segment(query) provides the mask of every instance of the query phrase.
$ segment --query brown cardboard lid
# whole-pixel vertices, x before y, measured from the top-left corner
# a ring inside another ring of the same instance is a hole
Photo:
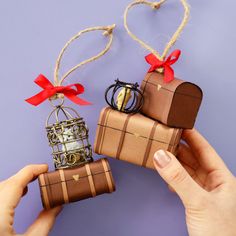
[[[176,78],[175,79],[168,83],[164,82],[164,74],[156,72],[151,72],[146,74],[144,81],[155,86],[161,86],[163,90],[164,89],[168,90],[171,92],[173,92],[181,94],[188,96],[195,97],[201,99],[203,94],[201,88],[195,84],[190,82],[184,81],[180,79]]]

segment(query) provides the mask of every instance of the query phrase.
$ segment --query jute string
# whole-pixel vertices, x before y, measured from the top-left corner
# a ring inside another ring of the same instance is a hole
[[[114,27],[115,29],[115,24],[114,24],[110,26],[102,26],[87,28],[79,32],[70,39],[65,45],[62,49],[57,59],[54,71],[54,85],[56,86],[60,86],[70,74],[80,67],[101,57],[110,49],[113,39],[113,34],[112,34]],[[59,79],[59,71],[61,63],[62,58],[69,45],[75,40],[81,36],[82,34],[93,31],[97,31],[95,30],[99,30],[106,31],[102,34],[110,38],[106,46],[101,52],[94,56],[90,58],[83,61],[72,68],[61,77],[61,79]]]
[[[140,39],[134,34],[129,29],[127,21],[128,13],[130,9],[137,5],[146,5],[152,7],[152,9],[156,10],[160,8],[162,4],[166,2],[168,0],[161,0],[158,2],[151,2],[143,0],[138,0],[129,4],[126,8],[124,14],[124,26],[127,32],[132,39],[136,41],[142,46],[156,56],[159,60],[163,60],[167,55],[170,49],[175,43],[186,25],[188,21],[190,12],[189,10],[189,6],[187,2],[187,0],[180,0],[183,6],[184,10],[184,14],[183,19],[181,23],[174,34],[173,35],[170,40],[166,45],[162,54],[162,55],[146,43]]]

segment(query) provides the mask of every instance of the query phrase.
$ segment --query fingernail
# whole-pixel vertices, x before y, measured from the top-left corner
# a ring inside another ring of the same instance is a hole
[[[169,155],[163,150],[160,150],[156,152],[154,156],[154,160],[157,165],[159,168],[163,168],[167,166],[170,163],[171,159]]]

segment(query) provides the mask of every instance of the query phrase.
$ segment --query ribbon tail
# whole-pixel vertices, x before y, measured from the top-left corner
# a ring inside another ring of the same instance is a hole
[[[170,65],[174,64],[177,60],[178,61],[179,58],[181,54],[181,51],[180,50],[177,50],[173,51],[167,59],[166,62]]]
[[[43,89],[49,89],[54,88],[54,86],[44,75],[40,74],[34,81],[35,83]]]
[[[145,57],[146,62],[150,64],[154,63],[157,59],[152,53],[150,54],[149,54],[146,56]]]
[[[154,54],[150,54],[146,56],[145,59],[147,63],[151,65],[151,66],[148,71],[148,73],[151,72],[155,71],[156,69],[161,67],[163,66],[163,62],[158,59]]]
[[[49,98],[55,94],[55,90],[47,91],[49,90],[44,90],[35,95],[25,100],[27,102],[32,105],[36,106],[40,104],[45,101],[45,100]]]
[[[169,66],[165,66],[164,69],[164,82],[168,83],[172,81],[173,79],[174,81],[174,70]]]
[[[85,90],[83,85],[79,84],[74,84],[75,88],[76,86],[77,92],[81,94],[82,92],[83,94]]]
[[[73,102],[79,105],[91,105],[91,103],[78,97],[77,95],[76,97],[76,94],[70,92],[66,92],[65,90],[64,95]]]
[[[149,69],[148,72],[149,73],[154,71],[158,68],[157,67],[152,65]]]

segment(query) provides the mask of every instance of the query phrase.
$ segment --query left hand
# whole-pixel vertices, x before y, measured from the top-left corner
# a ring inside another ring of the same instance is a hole
[[[21,199],[27,192],[27,185],[34,180],[41,174],[47,172],[48,166],[44,164],[40,165],[31,165],[27,166],[22,169],[16,174],[8,179],[4,181],[0,182],[0,236],[9,236],[16,235],[13,226],[15,209],[19,203]],[[40,213],[38,217],[34,222],[27,230],[23,235],[38,236],[47,236],[52,228],[55,221],[56,216],[60,213],[62,207],[58,207],[48,210],[44,210]]]

